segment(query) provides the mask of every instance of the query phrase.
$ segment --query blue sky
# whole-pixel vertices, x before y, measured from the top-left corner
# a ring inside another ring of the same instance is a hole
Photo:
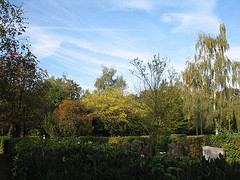
[[[68,78],[72,79],[85,89],[93,89],[95,81],[101,74],[102,66],[113,67],[118,70],[117,75],[123,75],[128,84],[130,90],[136,86],[136,78],[128,72],[132,67],[130,60],[137,57],[147,62],[155,54],[159,53],[162,58],[166,57],[171,60],[171,66],[180,71],[184,69],[186,60],[193,57],[195,49],[195,44],[198,38],[198,34],[202,32],[214,35],[218,33],[220,23],[224,22],[227,30],[227,38],[231,48],[227,55],[231,59],[240,59],[240,13],[239,9],[240,5],[240,0],[129,0],[23,0],[19,0],[23,5],[28,24],[27,36],[31,45],[31,49],[38,58],[40,67],[48,70],[49,74],[60,78],[63,73],[68,74]]]

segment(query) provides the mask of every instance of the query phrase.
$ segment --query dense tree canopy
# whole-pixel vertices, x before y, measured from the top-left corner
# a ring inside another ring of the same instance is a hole
[[[132,60],[131,64],[132,63],[135,69],[130,71],[141,80],[142,84],[140,91],[140,99],[147,107],[147,121],[145,121],[145,125],[147,126],[149,133],[157,133],[163,129],[171,129],[180,128],[184,123],[182,122],[183,118],[181,107],[182,102],[178,88],[175,80],[174,72],[169,75],[171,76],[166,76],[167,70],[167,60],[154,56],[152,60],[145,65],[143,61],[136,59]]]
[[[130,119],[134,115],[140,117],[146,115],[143,113],[145,113],[140,107],[138,103],[136,102],[132,96],[128,96],[124,94],[124,92],[117,90],[119,89],[112,88],[107,91],[102,92],[96,91],[92,93],[86,94],[83,99],[83,102],[85,102],[87,106],[91,111],[90,117],[95,118],[99,118],[98,120],[103,122],[104,126],[104,130],[105,129],[109,131],[111,136],[115,133],[115,135],[118,130],[122,131],[125,129],[123,129],[126,124],[130,123]]]
[[[63,103],[63,101],[67,98],[71,98],[72,100],[76,100],[80,98],[80,97],[83,92],[82,88],[75,82],[72,80],[68,79],[66,75],[63,75],[62,78],[55,78],[53,75],[51,78],[47,79],[45,83],[49,86],[49,90],[47,94],[47,101],[50,109],[49,110],[53,112],[58,105],[59,104]]]
[[[53,137],[60,137],[77,136],[88,135],[91,133],[92,129],[92,121],[87,115],[87,111],[85,105],[78,100],[72,100],[68,98],[61,104],[60,104],[46,121],[45,124],[45,128],[48,134],[49,134]]]
[[[98,90],[98,91],[102,91],[108,89],[106,88],[112,87],[119,90],[124,90],[126,87],[126,83],[122,76],[117,76],[115,79],[114,77],[117,71],[116,69],[112,68],[109,69],[109,68],[103,66],[102,73],[101,77],[97,78],[96,81],[94,85]]]
[[[40,120],[41,112],[44,111],[44,103],[43,99],[46,88],[42,80],[47,76],[47,72],[37,67],[37,58],[30,52],[28,43],[24,41],[23,34],[26,30],[23,14],[24,12],[21,7],[17,7],[6,0],[0,3],[1,18],[0,29],[1,34],[0,51],[0,66],[1,70],[0,79],[0,107],[1,110],[0,119],[4,125],[4,123],[10,125],[14,136],[20,136],[21,131],[25,136],[27,128],[34,127],[34,125],[38,124],[37,120]]]

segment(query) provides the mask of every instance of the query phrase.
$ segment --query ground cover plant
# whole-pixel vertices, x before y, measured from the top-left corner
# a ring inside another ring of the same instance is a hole
[[[231,163],[227,162],[223,157],[215,160],[207,161],[203,158],[191,157],[182,157],[173,155],[159,154],[153,157],[149,157],[134,151],[130,148],[119,144],[113,143],[95,144],[90,141],[86,142],[77,142],[73,140],[45,140],[37,138],[14,138],[9,140],[6,140],[8,145],[8,152],[13,158],[13,178],[16,179],[220,179],[233,179],[240,176],[240,163],[235,161]],[[140,140],[135,140],[132,142],[137,144]]]

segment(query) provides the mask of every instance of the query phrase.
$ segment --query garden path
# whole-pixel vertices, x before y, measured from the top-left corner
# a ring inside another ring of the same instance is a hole
[[[11,177],[11,164],[10,157],[8,155],[4,154],[1,151],[0,153],[0,179],[3,180],[9,180]]]

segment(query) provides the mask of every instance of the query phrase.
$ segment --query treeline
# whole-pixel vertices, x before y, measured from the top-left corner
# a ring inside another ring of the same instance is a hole
[[[180,74],[168,67],[168,60],[155,56],[146,63],[136,58],[131,61],[132,66],[131,73],[139,79],[139,91],[135,94],[128,93],[126,89],[127,85],[124,77],[116,75],[117,70],[113,68],[103,67],[101,76],[97,78],[94,85],[97,89],[92,92],[83,89],[75,82],[64,75],[60,78],[48,77],[47,71],[39,68],[37,58],[31,53],[28,42],[24,40],[24,33],[26,29],[23,9],[12,4],[5,0],[0,3],[1,12],[0,27],[1,34],[0,51],[0,65],[1,69],[0,80],[0,119],[1,135],[7,135],[16,137],[30,135],[40,135],[47,134],[52,137],[80,136],[84,135],[107,136],[148,135],[156,137],[167,129],[174,133],[199,134],[218,133],[225,130],[238,132],[240,128],[240,100],[239,96],[240,72],[240,62],[229,60],[225,53],[230,48],[227,42],[225,25],[221,23],[219,34],[215,37],[201,33],[197,42],[195,55],[191,61],[187,61],[187,65],[184,71]]]

